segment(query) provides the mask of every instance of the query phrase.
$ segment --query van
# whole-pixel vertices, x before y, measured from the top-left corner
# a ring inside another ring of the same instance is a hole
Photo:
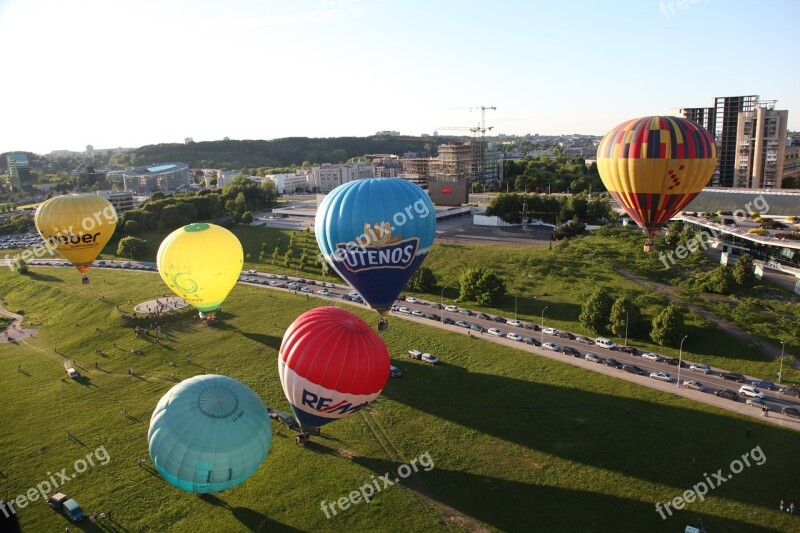
[[[607,348],[608,349],[614,350],[618,347],[609,339],[605,338],[597,338],[595,341],[595,345],[599,347]]]

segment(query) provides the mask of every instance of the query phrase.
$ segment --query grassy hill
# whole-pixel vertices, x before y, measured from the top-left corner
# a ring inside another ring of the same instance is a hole
[[[22,311],[39,333],[24,344],[0,346],[2,425],[0,447],[4,452],[0,496],[15,497],[102,445],[111,460],[75,476],[62,489],[90,511],[112,509],[119,529],[171,531],[440,531],[484,528],[507,531],[674,531],[699,518],[714,531],[789,531],[797,518],[775,512],[776,502],[793,494],[799,459],[795,453],[797,433],[711,407],[484,341],[395,319],[383,337],[404,377],[391,380],[372,408],[323,428],[323,436],[304,449],[296,446],[287,429],[275,434],[271,453],[255,475],[238,488],[200,499],[172,488],[150,469],[137,467],[136,458],[147,456],[146,434],[150,415],[159,398],[172,386],[171,373],[182,379],[204,372],[218,372],[239,379],[257,392],[267,405],[287,410],[277,373],[277,350],[286,327],[302,312],[324,302],[286,293],[238,286],[227,300],[220,327],[204,328],[189,311],[164,326],[161,346],[132,334],[131,304],[167,293],[157,273],[96,270],[89,286],[80,285],[74,269],[33,267],[29,277],[0,271],[0,290],[5,308]],[[327,519],[319,502],[335,500],[426,452],[436,466],[378,494],[370,504],[362,503]],[[676,497],[758,445],[768,460],[746,469],[677,515],[662,520],[653,505]],[[38,501],[18,512],[24,532],[64,528],[64,519]],[[403,357],[411,346],[433,352],[444,361],[435,368]],[[87,379],[80,383],[66,379],[62,368],[65,358],[74,359]],[[375,314],[358,310],[372,324]]]

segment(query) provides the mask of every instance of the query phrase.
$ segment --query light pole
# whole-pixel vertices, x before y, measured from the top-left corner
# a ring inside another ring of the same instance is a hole
[[[441,321],[443,324],[444,314],[445,312],[443,304],[443,295],[444,289],[445,291],[447,287],[445,285],[442,290],[440,296],[440,303],[442,315]]]
[[[625,331],[625,341],[624,345],[627,346],[628,326],[628,311],[626,308],[626,312]]]
[[[778,382],[782,384],[782,365],[784,354],[784,349],[785,345],[784,341],[781,341],[781,352],[780,367],[778,375]]]
[[[689,335],[685,335],[681,341],[680,345],[678,371],[677,382],[676,386],[679,387],[680,385],[680,373],[682,362],[682,349],[683,343]]]
[[[518,317],[517,314],[517,294],[514,295],[515,301],[515,313],[514,318],[516,321]]]
[[[543,339],[544,331],[543,333],[544,327],[544,323],[543,319],[544,315],[544,311],[550,306],[545,306],[542,311],[541,328],[541,342],[543,345],[544,341],[544,337]]]

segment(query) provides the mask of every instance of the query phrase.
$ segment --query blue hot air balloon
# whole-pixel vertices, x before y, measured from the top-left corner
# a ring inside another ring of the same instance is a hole
[[[435,235],[435,210],[427,194],[418,186],[400,178],[371,178],[349,182],[336,188],[325,197],[318,210],[315,222],[315,234],[320,248],[330,266],[357,291],[371,308],[386,316],[395,300],[429,252]]]
[[[148,435],[149,450],[153,463],[164,478],[177,488],[194,493],[213,493],[223,491],[242,483],[256,471],[268,454],[271,443],[271,421],[267,410],[260,398],[249,388],[233,378],[219,375],[198,375],[173,386],[160,400],[152,415]]]

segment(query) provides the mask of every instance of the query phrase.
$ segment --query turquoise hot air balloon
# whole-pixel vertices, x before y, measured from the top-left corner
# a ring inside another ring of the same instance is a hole
[[[235,379],[219,375],[200,375],[188,379],[174,386],[161,398],[152,415],[148,435],[150,457],[159,472],[171,485],[188,492],[199,493],[216,493],[241,484],[256,471],[268,454],[271,443],[271,421],[266,407],[256,393]]]
[[[426,192],[416,185],[400,178],[370,178],[350,182],[337,187],[325,197],[317,212],[315,223],[315,234],[322,253],[332,268],[356,290],[370,307],[385,317],[397,297],[427,255],[435,237],[435,210]]]

